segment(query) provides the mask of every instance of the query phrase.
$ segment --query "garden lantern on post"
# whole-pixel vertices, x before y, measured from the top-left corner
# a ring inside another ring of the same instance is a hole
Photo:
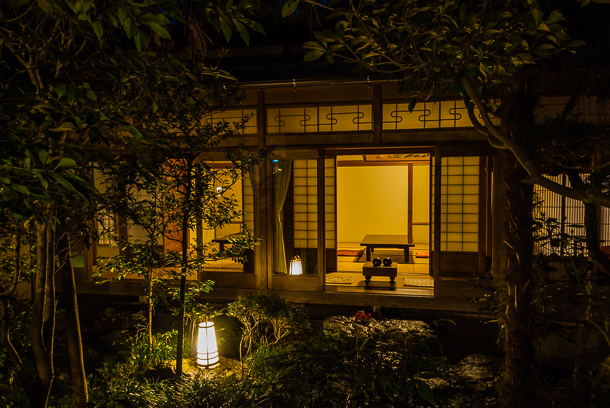
[[[198,328],[197,357],[197,365],[201,367],[212,368],[216,366],[219,360],[219,356],[218,351],[214,323],[209,321],[199,323]]]

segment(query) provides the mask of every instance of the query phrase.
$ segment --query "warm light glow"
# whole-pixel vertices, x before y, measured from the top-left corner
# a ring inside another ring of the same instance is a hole
[[[299,257],[295,257],[294,259],[290,261],[290,269],[289,274],[292,275],[300,275],[303,273],[302,270],[302,263]]]
[[[217,345],[214,324],[215,323],[207,321],[209,322],[201,322],[198,327],[197,361],[197,365],[204,367],[214,367],[218,362],[219,358]]]

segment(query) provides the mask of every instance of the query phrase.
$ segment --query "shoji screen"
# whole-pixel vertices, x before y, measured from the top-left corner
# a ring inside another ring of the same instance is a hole
[[[478,252],[478,224],[479,210],[478,206],[479,196],[479,156],[474,156],[458,157],[442,157],[441,162],[441,251],[462,252]],[[434,200],[437,198],[432,195],[431,205],[432,211],[431,224],[434,232]],[[432,182],[434,186],[434,175],[435,167],[432,165]],[[432,245],[434,249],[434,233],[431,238]]]

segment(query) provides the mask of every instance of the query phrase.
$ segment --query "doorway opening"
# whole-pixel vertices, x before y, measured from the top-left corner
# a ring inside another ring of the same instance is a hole
[[[405,154],[377,154],[339,155],[336,159],[336,272],[326,273],[326,289],[340,291],[394,291],[400,293],[406,290],[419,291],[426,295],[433,291],[433,279],[430,274],[430,153],[409,153]],[[362,268],[375,258],[390,258],[396,269],[394,284],[389,277],[372,275],[368,284]],[[368,260],[365,245],[368,241],[374,243]],[[403,246],[398,242],[410,242]]]

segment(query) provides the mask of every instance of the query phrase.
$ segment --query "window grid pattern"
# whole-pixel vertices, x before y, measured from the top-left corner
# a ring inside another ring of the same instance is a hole
[[[130,240],[136,243],[145,243],[150,242],[150,238],[149,234],[142,226],[135,224],[134,220],[129,219],[127,227],[127,234]],[[154,205],[155,197],[150,192],[143,190],[137,190],[134,195],[137,202],[138,201],[140,205]],[[156,238],[159,244],[163,244],[164,240],[163,235],[157,232],[156,234]]]
[[[114,219],[111,215],[106,213],[107,214],[102,214],[98,223],[98,234],[100,234],[98,241],[98,245],[112,245],[115,241],[112,237],[113,234],[115,234],[115,224]]]
[[[244,134],[257,134],[257,127],[256,122],[253,118],[256,112],[256,109],[240,109],[236,110],[227,110],[223,112],[215,112],[209,115],[206,119],[206,123],[211,124],[219,124],[222,120],[234,125],[237,123],[241,124],[243,121],[243,128],[239,129],[237,133]]]
[[[430,102],[425,101],[417,103],[411,113],[408,108],[409,104],[383,104],[383,130],[421,129],[455,127],[468,127],[473,125],[470,121],[463,101],[452,101]]]
[[[293,160],[293,167],[294,197],[294,232],[295,248],[317,248],[317,165],[316,160]]]
[[[343,131],[368,131],[372,130],[372,105],[347,105],[345,106],[316,106],[292,108],[276,108],[267,110],[267,130],[269,134],[294,133],[334,132]]]
[[[336,176],[335,158],[331,159],[325,159],[325,248],[336,248],[336,237],[335,202],[336,198],[335,194]]]
[[[565,198],[538,185],[535,185],[534,190],[538,204],[535,210],[535,218],[555,218],[560,224],[560,232],[575,236],[580,237],[584,240],[586,234],[584,226],[584,204],[576,199]],[[608,217],[607,208],[602,207],[600,224],[601,228],[600,239],[600,245],[605,245],[606,240],[610,238],[610,225],[608,221]],[[542,254],[549,255],[554,252],[560,254],[567,253],[573,253],[576,248],[552,248],[546,243],[539,248]],[[570,187],[571,185],[567,176],[563,174],[558,176],[544,176],[560,184]],[[588,255],[588,251],[584,247],[584,242],[582,249],[584,255]],[[580,174],[583,179],[587,178],[589,174]]]
[[[249,230],[254,231],[254,197],[252,184],[251,179],[249,174],[245,174],[243,180],[242,189],[244,220],[245,225]]]
[[[479,184],[479,156],[470,157],[442,157],[441,162],[441,193],[440,197],[441,203],[441,251],[466,252],[478,252]],[[434,203],[436,199],[433,194],[431,198],[432,213],[431,224],[434,232]],[[432,184],[434,189],[434,165],[432,171]],[[432,248],[434,245],[434,235],[432,232],[431,241]]]
[[[610,209],[607,207],[602,207],[601,210],[601,217],[600,215],[601,220],[599,221],[600,227],[600,237],[599,235],[600,246],[610,246]]]

